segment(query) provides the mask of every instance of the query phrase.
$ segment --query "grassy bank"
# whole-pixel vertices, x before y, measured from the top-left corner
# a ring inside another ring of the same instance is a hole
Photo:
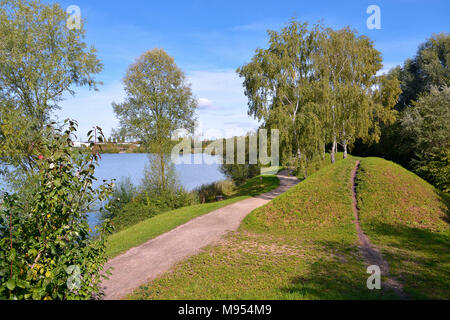
[[[361,225],[374,245],[381,249],[383,255],[390,265],[390,271],[404,286],[405,293],[412,298],[421,299],[450,299],[450,239],[449,216],[448,208],[450,203],[447,198],[428,183],[412,173],[393,163],[376,158],[368,158],[361,162],[357,189],[360,212]]]
[[[134,299],[323,299],[380,298],[379,292],[371,292],[365,287],[366,273],[356,245],[356,235],[352,218],[350,175],[355,163],[355,159],[348,159],[319,171],[267,205],[252,212],[244,221],[239,231],[227,237],[221,244],[210,247],[202,253],[179,264],[173,272],[169,273],[141,288],[130,297]]]
[[[261,180],[260,177],[252,178],[246,183],[236,189],[232,197],[224,201],[196,205],[165,212],[143,221],[108,237],[107,248],[107,254],[110,258],[118,255],[133,247],[137,246],[155,237],[171,230],[187,222],[192,219],[249,197],[271,191],[279,186],[279,179],[275,176],[263,176]]]
[[[225,238],[220,244],[208,247],[203,252],[180,263],[170,272],[135,291],[129,298],[134,299],[390,299],[399,298],[388,288],[370,291],[366,288],[367,267],[359,250],[353,217],[351,193],[351,172],[356,163],[356,158],[351,157],[332,166],[327,166],[265,206],[254,211],[246,218],[238,231]],[[374,243],[381,246],[394,274],[404,273],[400,278],[411,297],[449,299],[448,282],[448,244],[447,239],[448,223],[444,222],[446,209],[432,188],[414,175],[406,171],[399,175],[399,179],[373,183],[366,175],[372,165],[373,170],[383,176],[390,163],[380,159],[381,164],[374,163],[372,159],[361,159],[362,169],[358,182],[359,197],[362,207],[362,225]],[[399,193],[402,188],[407,189],[417,208],[426,208],[415,218],[410,211],[401,219],[394,213],[403,211],[405,194]],[[385,230],[381,230],[381,220],[391,221]],[[381,212],[390,218],[382,217],[372,218]],[[415,222],[417,231],[409,230]],[[410,274],[404,274],[408,267],[412,267]],[[364,184],[371,185],[373,189],[368,189]],[[412,249],[415,242],[418,249]],[[398,231],[392,232],[394,225]],[[386,193],[393,194],[390,199]]]

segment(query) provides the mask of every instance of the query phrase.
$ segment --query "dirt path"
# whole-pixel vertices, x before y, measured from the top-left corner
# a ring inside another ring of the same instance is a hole
[[[365,260],[369,267],[371,265],[376,265],[380,267],[381,273],[382,275],[386,276],[386,280],[383,283],[384,285],[394,291],[399,297],[403,298],[407,298],[403,291],[403,288],[400,282],[395,279],[391,277],[388,277],[389,273],[389,266],[386,260],[382,257],[381,253],[378,248],[372,246],[369,239],[363,231],[360,225],[359,211],[357,199],[356,188],[356,176],[360,166],[360,161],[357,161],[356,165],[353,171],[351,176],[352,190],[353,210],[354,214],[354,220],[358,236],[359,242],[359,246]]]
[[[280,185],[277,189],[259,196],[238,202],[196,218],[184,224],[137,247],[131,249],[125,253],[111,260],[105,265],[105,269],[113,268],[111,277],[103,282],[104,300],[113,300],[122,298],[140,286],[166,272],[178,262],[199,252],[202,248],[219,240],[228,232],[237,230],[242,220],[255,209],[265,204],[298,183],[298,179],[289,175],[287,171],[279,172]]]

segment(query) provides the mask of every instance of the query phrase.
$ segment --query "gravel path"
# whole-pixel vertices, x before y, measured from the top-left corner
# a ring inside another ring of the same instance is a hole
[[[270,192],[232,204],[194,219],[137,247],[131,249],[125,253],[112,259],[105,265],[105,269],[112,268],[112,274],[108,280],[103,281],[104,300],[114,300],[122,298],[140,286],[166,272],[178,262],[197,253],[203,248],[219,240],[228,232],[237,230],[243,219],[252,211],[268,202],[297,184],[299,180],[289,175],[287,171],[283,171],[278,174],[280,181],[280,187]]]

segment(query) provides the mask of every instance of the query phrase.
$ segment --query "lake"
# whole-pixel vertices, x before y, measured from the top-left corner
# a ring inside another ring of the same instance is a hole
[[[94,175],[98,180],[94,185],[95,188],[105,180],[116,179],[117,182],[124,178],[129,177],[134,185],[139,185],[143,176],[145,166],[148,162],[148,154],[103,154]],[[221,172],[219,164],[206,164],[214,161],[216,157],[205,154],[194,154],[196,155],[180,156],[180,159],[186,160],[191,156],[192,163],[201,162],[203,164],[183,164],[175,165],[180,184],[186,189],[190,191],[203,184],[212,183],[226,178]],[[89,224],[92,227],[98,224],[98,214],[92,212],[89,216]],[[195,161],[203,158],[203,161]]]

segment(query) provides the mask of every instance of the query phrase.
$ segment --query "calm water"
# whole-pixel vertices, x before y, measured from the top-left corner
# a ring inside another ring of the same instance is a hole
[[[134,185],[139,185],[143,176],[144,167],[148,162],[148,154],[104,154],[95,172],[95,176],[98,180],[94,186],[97,187],[104,180],[116,179],[119,182],[122,178],[129,177]],[[216,164],[209,165],[205,163],[212,163],[215,157],[207,155],[198,154],[190,155],[192,163],[199,162],[193,160],[203,159],[203,164],[185,164],[175,165],[180,184],[189,191],[200,185],[214,182],[225,179],[224,175],[219,170],[220,165]],[[89,223],[92,227],[98,224],[98,214],[92,212],[89,216]],[[189,159],[181,156],[184,159]],[[0,186],[2,185],[0,180]]]

